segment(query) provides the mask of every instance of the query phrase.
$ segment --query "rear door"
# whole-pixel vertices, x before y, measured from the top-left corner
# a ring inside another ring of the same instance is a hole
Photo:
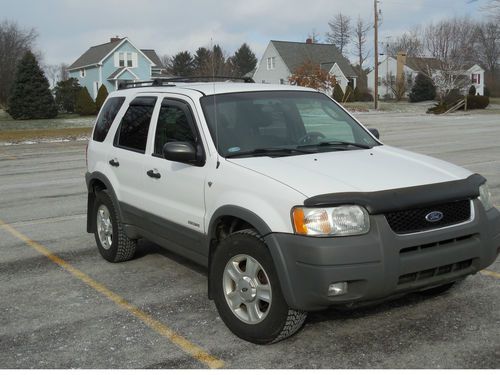
[[[204,154],[204,148],[191,106],[187,101],[176,98],[170,97],[162,100],[157,119],[151,135],[150,147],[145,157],[144,168],[142,173],[145,177],[144,188],[145,201],[143,206],[146,211],[153,214],[152,220],[157,224],[162,236],[171,241],[185,248],[196,249],[202,254],[201,240],[204,234],[204,220],[205,210],[204,193],[207,170],[204,166],[197,166],[166,160],[162,154],[162,149],[165,143],[175,141],[191,143],[197,147],[198,153]]]
[[[119,183],[114,188],[123,209],[128,205],[135,207],[141,207],[143,198],[143,183],[142,174],[148,134],[155,104],[158,99],[154,96],[138,96],[130,102],[129,106],[120,123],[116,132],[112,147],[107,159],[115,176],[115,180]]]

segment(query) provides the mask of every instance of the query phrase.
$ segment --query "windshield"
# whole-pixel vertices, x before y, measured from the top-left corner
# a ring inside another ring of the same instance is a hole
[[[288,156],[298,154],[289,150],[298,150],[314,152],[323,152],[369,148],[380,144],[339,106],[325,95],[317,92],[297,91],[262,91],[205,96],[200,100],[214,142],[220,155],[226,157],[247,155],[266,156],[266,149],[273,156]],[[281,154],[275,151],[288,151]]]

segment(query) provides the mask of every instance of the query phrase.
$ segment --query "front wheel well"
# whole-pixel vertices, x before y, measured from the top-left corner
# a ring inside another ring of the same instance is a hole
[[[235,216],[231,216],[227,215],[229,216],[224,216],[217,219],[213,226],[213,229],[210,234],[209,255],[208,267],[209,271],[208,294],[209,298],[212,299],[212,287],[211,282],[212,278],[210,276],[212,265],[211,263],[216,249],[220,242],[226,238],[233,233],[236,232],[247,229],[252,229],[258,232],[256,228],[251,224],[243,219]]]

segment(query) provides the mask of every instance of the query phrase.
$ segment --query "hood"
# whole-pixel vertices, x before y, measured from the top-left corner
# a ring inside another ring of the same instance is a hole
[[[437,183],[464,179],[472,174],[465,169],[437,159],[388,146],[378,146],[371,149],[339,151],[284,157],[256,157],[227,159],[232,163],[272,178],[300,192],[308,197],[323,194],[342,192],[371,192]]]

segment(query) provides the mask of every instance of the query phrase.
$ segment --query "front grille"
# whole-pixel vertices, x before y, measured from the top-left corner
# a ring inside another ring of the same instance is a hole
[[[392,230],[398,234],[405,234],[418,232],[440,228],[464,222],[469,220],[471,216],[471,205],[470,200],[464,200],[427,207],[405,210],[384,214]],[[437,212],[442,213],[442,218],[435,222],[430,222],[425,217],[432,212]]]
[[[473,259],[469,259],[464,261],[421,271],[402,275],[399,278],[398,285],[405,284],[421,280],[428,279],[445,274],[450,274],[465,270],[472,266]]]

